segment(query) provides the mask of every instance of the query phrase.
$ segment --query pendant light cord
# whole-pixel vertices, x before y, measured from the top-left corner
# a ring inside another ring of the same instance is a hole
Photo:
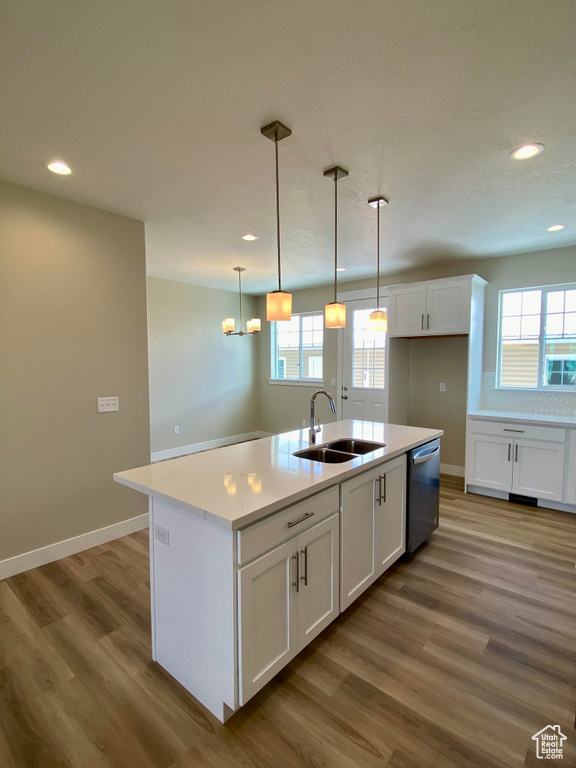
[[[338,172],[336,172],[335,179],[335,251],[334,274],[334,302],[337,303],[337,273],[338,255],[337,257],[338,249],[338,198],[337,194],[338,180]]]
[[[380,311],[380,282],[379,278],[380,274],[380,203],[378,203],[377,212],[377,310]]]
[[[239,279],[239,313],[240,331],[242,331],[242,299],[241,278],[241,271],[238,271]]]
[[[276,187],[276,198],[277,238],[278,268],[278,290],[281,291],[281,257],[280,224],[280,214],[279,191],[279,172],[278,149],[278,131],[276,131],[275,138],[275,171],[276,175],[275,179]]]

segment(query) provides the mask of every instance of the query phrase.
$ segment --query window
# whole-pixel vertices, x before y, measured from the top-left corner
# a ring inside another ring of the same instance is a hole
[[[324,320],[322,314],[305,314],[301,315],[293,315],[290,321],[272,322],[271,343],[272,379],[280,380],[305,381],[321,381],[323,374],[323,336]]]
[[[373,309],[359,309],[353,311],[353,338],[352,361],[352,386],[356,388],[373,389],[385,389],[385,350],[386,334],[382,332],[376,332],[370,329],[370,315]]]
[[[520,291],[501,291],[499,361],[499,382],[501,387],[534,388],[576,388],[576,285],[541,287]]]

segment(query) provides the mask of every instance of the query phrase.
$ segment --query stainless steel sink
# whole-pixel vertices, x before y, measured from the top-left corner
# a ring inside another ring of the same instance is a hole
[[[386,446],[386,444],[363,440],[361,439],[342,439],[325,444],[327,449],[345,452],[358,455],[365,455]]]
[[[344,452],[345,451],[331,450],[326,447],[321,447],[319,446],[298,451],[293,454],[294,456],[314,461],[326,463],[341,463],[352,460],[357,457],[355,454]]]

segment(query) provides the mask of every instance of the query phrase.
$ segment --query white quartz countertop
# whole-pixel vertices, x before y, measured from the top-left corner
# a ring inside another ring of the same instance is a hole
[[[556,414],[517,413],[483,410],[468,413],[468,417],[488,420],[505,421],[517,421],[542,425],[568,427],[572,426],[576,427],[576,417]]]
[[[309,447],[309,429],[303,429],[181,457],[114,474],[113,480],[229,529],[242,528],[280,509],[365,471],[387,459],[391,459],[411,449],[441,436],[444,432],[437,430],[361,421],[346,420],[324,425],[317,435],[316,445],[342,438],[354,437],[385,443],[384,447],[372,453],[338,464],[327,464],[295,457],[293,452]]]

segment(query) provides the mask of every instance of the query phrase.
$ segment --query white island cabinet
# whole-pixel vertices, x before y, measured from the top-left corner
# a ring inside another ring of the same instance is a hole
[[[117,481],[150,495],[150,538],[153,658],[223,722],[242,706],[405,551],[406,451],[441,436],[442,431],[368,422],[344,421],[324,426],[317,439],[318,444],[343,438],[366,439],[383,445],[373,452],[338,464],[322,464],[292,455],[309,445],[307,429],[167,461],[114,475]]]

